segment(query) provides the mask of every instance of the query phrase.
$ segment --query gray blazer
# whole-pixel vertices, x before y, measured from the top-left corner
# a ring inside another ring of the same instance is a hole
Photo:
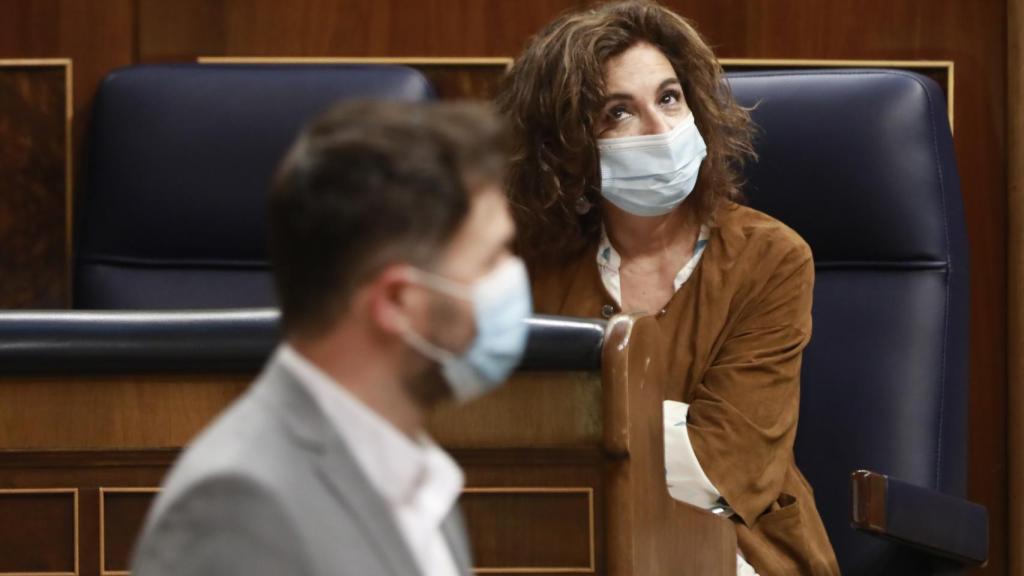
[[[229,575],[406,576],[420,573],[384,500],[374,489],[309,393],[287,370],[272,361],[254,385],[195,439],[173,468],[146,521],[133,561],[133,576],[225,576]],[[463,527],[457,509],[445,522],[442,528],[461,574],[471,575],[471,559]]]

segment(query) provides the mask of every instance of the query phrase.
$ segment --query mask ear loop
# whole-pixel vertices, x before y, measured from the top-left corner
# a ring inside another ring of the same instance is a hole
[[[472,294],[467,287],[436,274],[416,268],[411,268],[412,281],[429,289],[435,290],[447,296],[464,301],[472,301]],[[458,355],[429,341],[412,328],[411,324],[407,319],[403,324],[402,333],[407,343],[415,350],[425,357],[442,365],[457,361]]]
[[[416,268],[411,268],[412,281],[421,285],[435,290],[453,298],[469,302],[473,300],[471,288],[442,276]]]
[[[418,333],[406,322],[402,331],[406,341],[412,348],[428,359],[443,365],[451,362],[457,359],[456,355],[452,352],[430,342]]]

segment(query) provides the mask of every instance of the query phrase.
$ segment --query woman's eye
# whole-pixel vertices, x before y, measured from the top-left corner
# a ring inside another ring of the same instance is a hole
[[[620,106],[616,106],[608,111],[608,117],[614,121],[618,121],[626,117],[627,111],[624,107]]]
[[[661,96],[660,103],[663,105],[672,105],[678,103],[680,98],[680,94],[676,91],[667,91]]]

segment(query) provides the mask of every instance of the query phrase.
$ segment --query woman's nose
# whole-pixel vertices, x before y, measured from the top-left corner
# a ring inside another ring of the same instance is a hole
[[[659,112],[652,112],[646,115],[643,133],[643,135],[652,135],[665,133],[669,131],[674,127],[669,118],[668,118]]]

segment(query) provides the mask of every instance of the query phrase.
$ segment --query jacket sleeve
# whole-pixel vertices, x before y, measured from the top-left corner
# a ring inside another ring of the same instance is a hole
[[[136,576],[223,576],[236,575],[269,576],[311,574],[293,523],[269,492],[250,479],[237,476],[230,476],[204,480],[189,488],[166,507],[150,523],[138,545],[133,562],[132,574]]]
[[[791,462],[798,417],[802,353],[811,336],[811,309],[814,279],[813,258],[806,244],[799,240],[774,260],[761,261],[749,274],[760,279],[745,297],[727,326],[725,335],[692,399],[687,420],[687,428],[694,451],[710,481],[748,527],[780,497],[783,483]]]

